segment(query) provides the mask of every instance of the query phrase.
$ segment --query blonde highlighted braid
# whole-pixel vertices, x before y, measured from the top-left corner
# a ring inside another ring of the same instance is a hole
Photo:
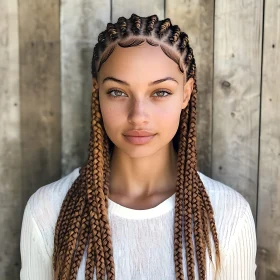
[[[169,18],[160,21],[156,15],[142,17],[132,14],[130,18],[120,17],[116,24],[108,23],[106,30],[99,34],[97,43],[94,48],[92,60],[92,77],[97,78],[97,74],[103,64],[108,58],[117,44],[123,48],[136,46],[146,41],[153,46],[160,46],[163,52],[178,64],[179,70],[185,74],[185,82],[190,78],[194,78],[194,87],[187,107],[181,111],[179,128],[174,137],[173,144],[178,155],[174,229],[174,256],[176,279],[184,279],[182,257],[182,239],[184,233],[187,267],[187,275],[189,280],[195,279],[194,268],[194,244],[196,251],[196,257],[200,280],[206,279],[206,248],[213,263],[209,237],[209,228],[212,234],[215,246],[216,272],[220,271],[220,261],[219,242],[216,229],[213,210],[209,197],[197,171],[196,128],[196,102],[197,98],[196,67],[193,51],[189,44],[188,35],[180,30],[177,25],[172,25]],[[80,172],[64,199],[56,225],[54,240],[53,267],[55,280],[75,280],[85,249],[87,253],[85,275],[85,280],[91,280],[96,270],[96,279],[115,279],[114,261],[110,227],[108,220],[108,201],[110,170],[109,166],[113,145],[105,131],[100,109],[98,91],[98,87],[93,87],[92,98],[92,117],[88,159],[85,165],[81,167]],[[195,245],[191,240],[194,233]]]

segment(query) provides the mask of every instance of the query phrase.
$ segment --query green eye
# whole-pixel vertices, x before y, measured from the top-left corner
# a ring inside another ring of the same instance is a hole
[[[108,91],[107,94],[114,98],[123,97],[120,95],[110,95],[110,93],[114,92],[122,94],[120,93],[124,93],[118,90],[113,90],[115,89]]]
[[[164,95],[157,96],[155,97],[160,98],[166,97],[170,95],[171,95],[171,93],[167,91],[159,91],[155,93],[167,93],[167,95],[163,96]]]

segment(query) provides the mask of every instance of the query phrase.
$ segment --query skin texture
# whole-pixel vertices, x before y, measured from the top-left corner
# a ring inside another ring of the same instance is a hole
[[[135,209],[145,209],[154,207],[176,192],[176,175],[177,155],[172,144],[172,140],[179,126],[181,110],[187,106],[193,89],[194,80],[190,78],[185,84],[185,73],[180,72],[176,63],[163,53],[160,47],[150,46],[147,42],[132,48],[123,48],[118,45],[109,58],[101,67],[97,80],[93,79],[93,86],[99,88],[100,107],[105,129],[110,139],[115,145],[110,166],[111,170],[111,175],[109,189],[109,198],[124,206]],[[149,143],[138,145],[127,142],[122,134],[131,129],[145,129],[157,134]],[[167,80],[150,86],[149,83],[166,77],[171,77],[177,81]],[[113,77],[127,82],[129,86],[112,80],[102,81],[107,77]],[[120,96],[115,98],[112,96]]]

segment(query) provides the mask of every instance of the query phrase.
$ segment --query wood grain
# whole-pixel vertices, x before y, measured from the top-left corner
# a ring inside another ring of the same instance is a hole
[[[280,181],[280,94],[279,90],[280,86],[280,25],[280,1],[275,1],[269,0],[265,2],[263,61],[261,111],[260,157],[259,166],[259,182],[258,205],[257,227],[258,247],[258,267],[257,269],[258,279],[275,280],[280,278]]]
[[[155,14],[159,17],[160,21],[164,16],[164,1],[162,0],[156,0],[152,1],[152,2],[147,0],[141,1],[119,0],[114,0],[113,2],[112,17],[113,22],[116,22],[119,17],[123,16],[127,18],[130,18],[131,14],[134,13],[138,15],[138,16],[145,17]]]
[[[18,278],[20,266],[19,245],[21,222],[21,212],[22,208],[21,191],[21,168],[22,164],[21,159],[20,119],[19,76],[18,34],[18,5],[16,0],[7,1],[0,0],[0,96],[0,177],[1,181],[0,190],[0,237],[1,241],[0,250],[0,279],[7,280]]]
[[[254,218],[256,219],[257,187],[258,175],[258,155],[260,103],[261,61],[262,50],[261,46],[262,42],[262,0],[250,2],[239,1],[215,1],[215,28],[214,51],[214,84],[213,107],[213,138],[212,177],[217,180],[225,183],[240,192],[250,203]]]
[[[97,42],[98,35],[105,29],[108,22],[110,22],[110,1],[92,0],[69,0],[61,2],[61,85],[62,111],[62,175],[69,174],[73,169],[82,165],[87,159],[90,134],[91,121],[91,95],[92,89],[91,66],[92,55],[94,46]]]
[[[45,0],[39,1],[28,0],[24,1],[19,1],[19,35],[20,75],[20,94],[21,100],[20,104],[21,136],[22,144],[21,148],[22,158],[22,200],[26,203],[31,194],[35,192],[39,187],[59,179],[61,175],[61,106],[60,83],[60,45],[59,22],[59,2],[52,0]]]

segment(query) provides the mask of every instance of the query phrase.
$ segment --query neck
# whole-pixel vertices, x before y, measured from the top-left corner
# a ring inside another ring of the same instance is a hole
[[[170,144],[153,154],[145,157],[131,157],[119,149],[115,145],[110,164],[111,171],[109,191],[111,195],[119,195],[132,198],[134,199],[142,197],[142,198],[151,196],[164,194],[169,195],[175,193],[176,189],[177,163],[177,154],[171,142]]]

